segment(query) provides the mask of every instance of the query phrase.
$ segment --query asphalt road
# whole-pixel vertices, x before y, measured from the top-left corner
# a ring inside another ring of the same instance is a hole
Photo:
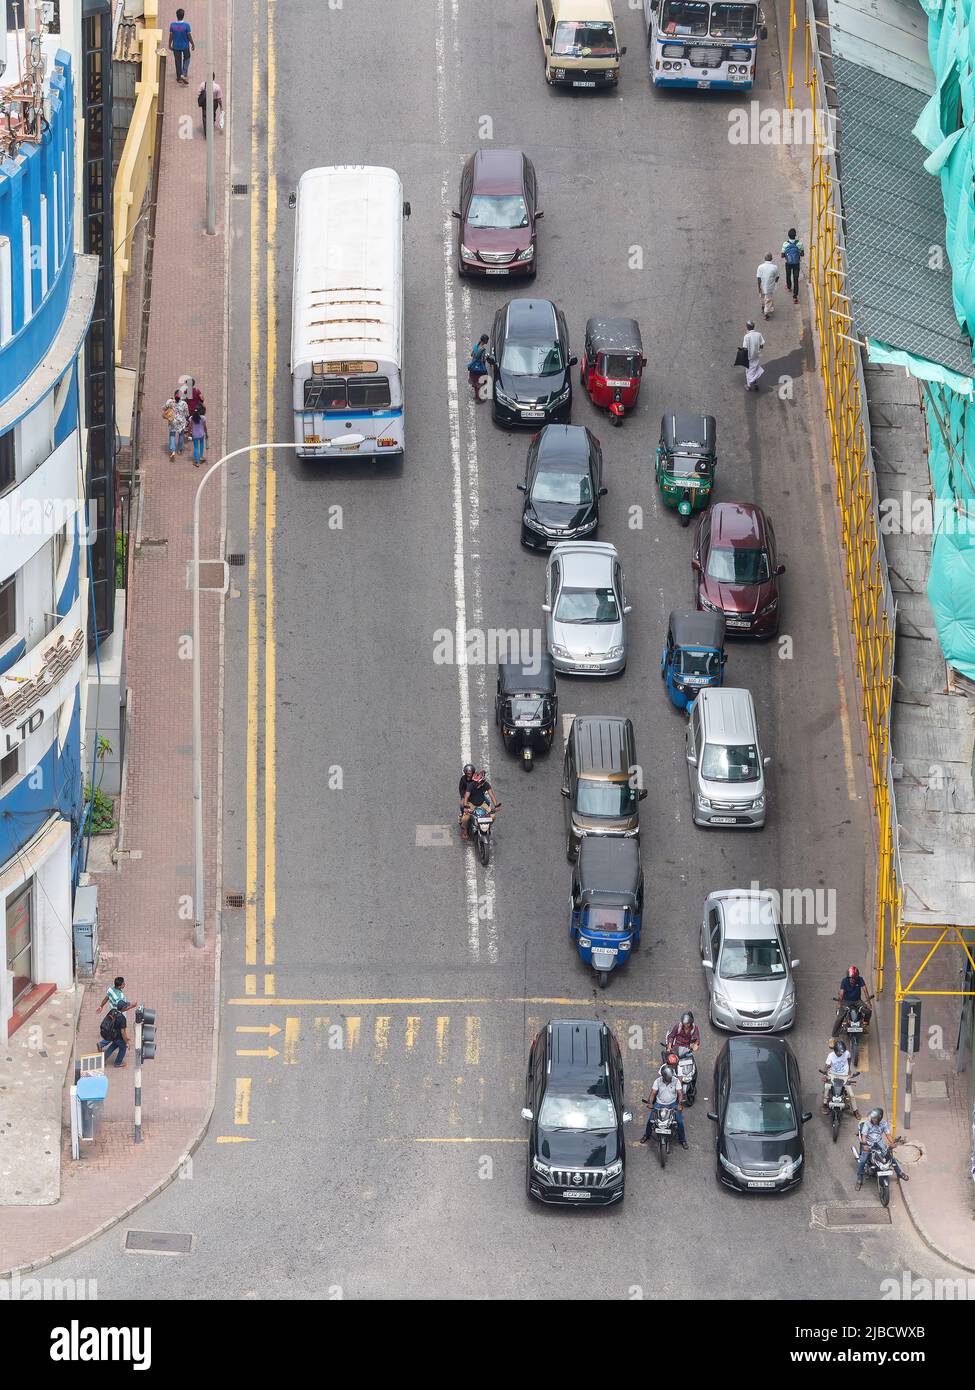
[[[785,1200],[740,1200],[717,1188],[706,1099],[720,1036],[705,1026],[702,1097],[687,1117],[691,1147],[660,1172],[650,1154],[630,1148],[625,1204],[608,1212],[549,1212],[525,1201],[522,1102],[527,1041],[548,1017],[596,1014],[617,1029],[635,1109],[659,1058],[655,1041],[685,1006],[706,1015],[697,944],[702,901],[712,889],[752,883],[836,894],[829,931],[796,924],[800,1019],[792,1038],[812,1108],[832,1015],[828,1001],[847,963],[864,958],[867,806],[843,629],[842,578],[824,462],[808,309],[780,296],[767,336],[765,391],[748,396],[731,365],[745,318],[756,311],[755,267],[806,209],[800,156],[780,147],[729,143],[726,97],[654,94],[647,81],[641,14],[617,5],[627,52],[619,94],[579,99],[546,88],[531,0],[498,0],[488,8],[444,0],[348,0],[340,10],[298,0],[287,6],[238,6],[231,110],[235,179],[258,172],[249,198],[232,200],[230,448],[267,433],[287,439],[292,223],[286,200],[305,167],[343,161],[394,165],[413,207],[407,230],[408,457],[402,470],[312,468],[280,455],[270,504],[263,461],[231,475],[229,549],[246,549],[254,569],[228,603],[224,888],[243,890],[254,873],[259,891],[251,912],[225,914],[220,1082],[214,1120],[189,1174],[131,1220],[138,1228],[194,1232],[193,1256],[118,1258],[121,1228],[62,1263],[64,1275],[95,1277],[103,1297],[549,1297],[876,1298],[887,1273],[943,1273],[917,1242],[896,1196],[890,1226],[824,1230],[822,1209],[854,1198],[849,1142],[833,1146],[819,1116],[807,1128],[806,1182]],[[468,629],[540,628],[544,562],[517,544],[526,437],[502,433],[468,397],[463,362],[506,290],[458,283],[447,241],[462,160],[487,132],[497,146],[523,146],[536,163],[544,212],[537,293],[564,307],[575,351],[590,313],[627,313],[639,318],[649,361],[637,413],[616,431],[577,392],[572,415],[602,437],[607,487],[600,535],[620,547],[632,604],[629,666],[621,680],[561,682],[562,712],[630,715],[650,790],[641,815],[647,906],[642,949],[603,993],[568,943],[559,746],[526,777],[492,730],[494,667],[435,663],[436,630],[455,628],[460,573]],[[731,646],[727,682],[753,690],[771,766],[769,824],[762,834],[698,831],[690,824],[681,717],[667,703],[657,673],[668,611],[691,598],[691,534],[659,506],[651,466],[661,412],[681,405],[717,415],[720,459],[716,497],[760,501],[772,515],[785,564],[783,643]],[[451,826],[464,743],[464,686],[474,758],[487,763],[503,804],[489,872],[456,843],[420,845],[426,827]],[[781,104],[774,29],[753,97]],[[264,390],[268,345],[277,358],[272,396]],[[248,632],[263,661],[247,680]],[[277,194],[268,236],[265,169]],[[259,89],[251,93],[251,50],[258,51]],[[252,478],[258,530],[247,534]],[[873,1058],[864,1089],[880,1092]],[[261,536],[273,522],[269,568]]]

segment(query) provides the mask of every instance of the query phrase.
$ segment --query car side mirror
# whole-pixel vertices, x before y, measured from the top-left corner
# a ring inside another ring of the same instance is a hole
[[[523,493],[527,493],[527,484],[518,482],[516,485],[516,489]]]
[[[632,605],[624,605],[623,611],[624,615],[628,614],[632,612]]]
[[[546,613],[550,613],[552,611],[551,604],[547,603],[542,603],[542,611]]]
[[[691,753],[687,753],[686,757],[687,763],[693,766],[697,766],[697,760],[696,755]]]
[[[571,367],[577,365],[578,359],[577,355],[571,355],[569,359],[568,365]]]
[[[774,571],[775,576],[779,576],[785,573],[786,568],[784,564],[778,564]]]
[[[496,357],[491,353],[485,353],[485,361],[491,365],[496,367]]]
[[[533,1120],[533,1112],[530,1108],[524,1107],[521,1110],[521,1117],[526,1120]]]
[[[791,968],[794,969],[798,968],[800,965],[800,959],[793,959],[790,963]]]
[[[766,25],[762,25],[759,30],[759,36],[761,40],[768,40],[768,29]],[[656,8],[656,4],[652,1],[651,8]]]
[[[706,1112],[706,1118],[713,1121],[717,1122],[718,1118],[717,1114],[714,1112]],[[653,0],[654,6],[655,8],[655,0]]]
[[[713,969],[713,963],[710,958],[702,957],[702,967],[704,968]]]
[[[812,1120],[813,1118],[812,1112],[807,1112],[802,1113],[801,1117],[802,1123],[806,1123]]]
[[[633,1117],[632,1112],[625,1110],[622,1115],[622,1120],[624,1123],[628,1123],[632,1121]]]
[[[625,45],[620,48],[619,52],[621,57],[625,55],[627,51],[627,47]]]
[[[638,794],[638,799],[642,801],[647,797],[648,793],[648,789],[641,789]]]
[[[767,755],[763,757],[763,767],[766,767],[770,765],[772,760],[770,756]]]
[[[598,490],[598,496],[602,497],[603,496],[607,495],[609,489],[605,486],[601,486]]]
[[[691,561],[691,566],[693,571],[700,573],[701,571],[701,564],[699,558],[693,557]]]
[[[536,210],[535,215],[535,219],[538,220],[544,216],[544,210]]]
[[[568,787],[561,787],[561,795],[566,798],[568,798],[570,794]]]
[[[452,211],[451,214],[452,218],[459,220],[460,218],[460,211]]]

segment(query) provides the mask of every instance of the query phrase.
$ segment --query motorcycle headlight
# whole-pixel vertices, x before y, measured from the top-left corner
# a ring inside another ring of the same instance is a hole
[[[522,262],[531,260],[534,256],[535,250],[534,243],[531,243],[518,255],[517,260]]]
[[[460,249],[461,258],[466,261],[474,261],[477,257],[476,252],[472,250],[462,243]]]
[[[605,1176],[608,1178],[619,1176],[622,1172],[623,1166],[622,1160],[618,1160],[607,1166],[605,1170]]]

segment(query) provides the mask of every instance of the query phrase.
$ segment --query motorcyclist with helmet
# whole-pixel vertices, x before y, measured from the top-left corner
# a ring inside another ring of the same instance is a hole
[[[855,1186],[857,1191],[861,1190],[864,1173],[869,1159],[871,1148],[876,1145],[889,1157],[895,1172],[899,1180],[905,1182],[909,1181],[908,1175],[903,1172],[893,1154],[890,1142],[891,1127],[884,1117],[884,1109],[876,1106],[869,1113],[868,1117],[861,1121],[858,1130],[860,1151],[857,1163],[856,1182]]]
[[[646,1102],[650,1107],[645,1131],[640,1143],[645,1144],[650,1141],[652,1128],[660,1111],[666,1109],[675,1111],[675,1116],[678,1140],[685,1150],[689,1148],[686,1138],[683,1119],[683,1087],[671,1067],[664,1063],[652,1085],[650,1096]]]
[[[840,1031],[845,1021],[848,1009],[854,1005],[859,1006],[863,1014],[865,1026],[869,1023],[871,1012],[868,1002],[871,998],[867,990],[866,983],[856,965],[849,965],[846,975],[841,979],[839,994],[835,997],[839,1007],[832,1030],[834,1036]]]
[[[673,1026],[668,1033],[666,1039],[667,1048],[671,1051],[676,1051],[681,1047],[688,1048],[695,1052],[700,1048],[700,1031],[694,1021],[694,1014],[688,1010],[683,1013],[678,1023]]]
[[[851,1054],[842,1041],[836,1038],[826,1056],[825,1068],[820,1071],[825,1077],[822,1107],[822,1114],[829,1113],[829,1099],[833,1077],[844,1078],[844,1093],[854,1117],[860,1118],[856,1104],[856,1100],[849,1080],[852,1068]]]
[[[487,803],[492,810],[497,811],[499,804],[483,769],[477,770],[471,762],[464,765],[459,785],[459,793],[461,800],[461,811],[459,819],[462,836],[469,835],[469,822],[474,809]]]

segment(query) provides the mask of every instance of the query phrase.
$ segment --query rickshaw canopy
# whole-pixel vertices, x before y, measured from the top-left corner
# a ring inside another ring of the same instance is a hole
[[[692,456],[714,456],[716,449],[716,424],[715,417],[698,412],[683,411],[666,413],[661,421],[661,443],[668,454],[682,454]]]
[[[530,663],[499,663],[499,693],[504,697],[519,695],[537,695],[551,698],[555,695],[556,683],[554,664],[551,654],[543,653]]]
[[[670,612],[668,635],[668,644],[677,648],[714,650],[723,651],[725,632],[725,618],[719,614],[691,610]]]
[[[587,321],[585,334],[587,355],[603,352],[636,353],[643,355],[642,340],[638,323],[634,319],[626,318],[592,317]]]
[[[579,895],[583,902],[605,906],[615,905],[628,907],[635,905],[640,893],[642,878],[639,843],[636,838],[593,835],[583,835],[575,871]]]

